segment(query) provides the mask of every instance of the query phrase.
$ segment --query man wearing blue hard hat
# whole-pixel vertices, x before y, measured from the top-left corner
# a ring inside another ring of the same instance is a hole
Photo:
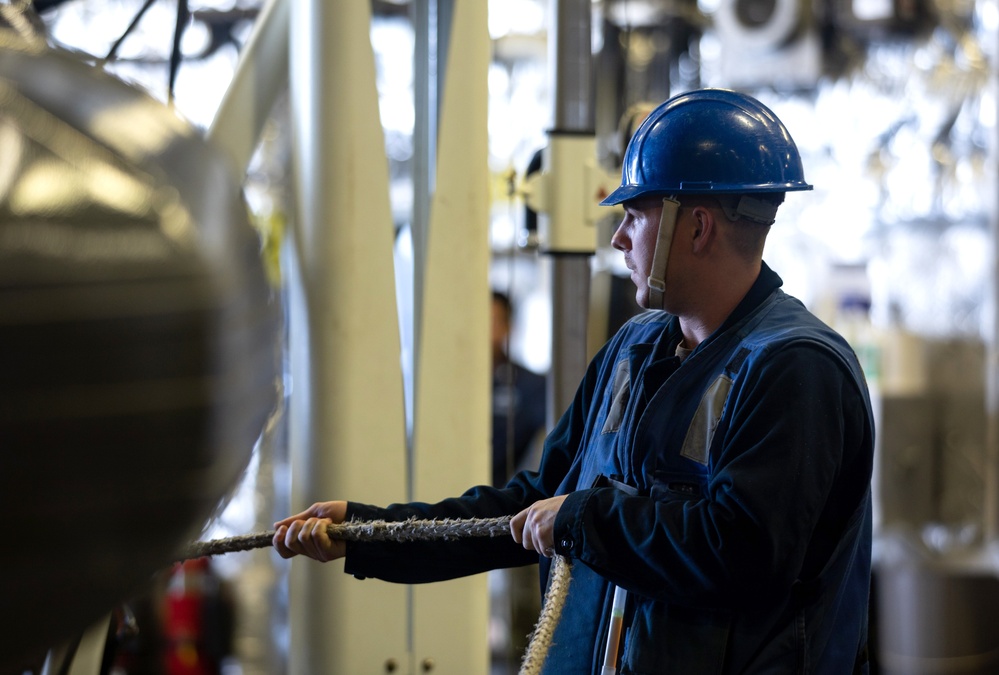
[[[563,555],[572,562],[570,588],[543,673],[810,673],[835,675],[867,672],[867,616],[871,559],[870,481],[873,459],[873,415],[861,368],[848,344],[781,289],[781,279],[762,260],[764,241],[786,192],[809,190],[795,143],[781,121],[756,99],[735,92],[707,89],[676,96],[652,111],[627,146],[621,185],[603,203],[623,206],[625,214],[611,241],[624,254],[640,305],[650,310],[627,323],[594,357],[571,405],[547,438],[540,470],[518,474],[504,488],[479,487],[439,504],[408,504],[379,508],[352,502],[324,502],[279,523],[274,542],[281,555],[305,554],[323,561],[346,555],[347,572],[414,584],[541,560],[542,580],[548,577],[552,555]],[[397,544],[331,541],[322,526],[330,520],[513,516],[511,539]]]

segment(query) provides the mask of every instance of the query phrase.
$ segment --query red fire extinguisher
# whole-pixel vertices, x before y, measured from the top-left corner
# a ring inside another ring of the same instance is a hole
[[[167,675],[218,675],[222,658],[228,653],[231,620],[218,575],[212,570],[209,558],[205,557],[176,564],[170,578],[166,591],[163,626],[165,642],[164,667]]]

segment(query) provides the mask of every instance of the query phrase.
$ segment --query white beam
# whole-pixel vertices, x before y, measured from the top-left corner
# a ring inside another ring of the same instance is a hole
[[[293,0],[290,18],[290,91],[296,207],[294,221],[298,278],[290,282],[292,392],[289,413],[293,508],[298,509],[320,500],[350,499],[376,503],[395,501],[405,494],[406,453],[400,349],[392,254],[393,228],[389,199],[388,166],[379,114],[368,2],[330,2],[326,0]],[[290,673],[393,673],[385,664],[395,661],[395,672],[408,672],[406,587],[370,580],[360,582],[341,573],[342,564],[321,565],[308,559],[293,559],[290,582]]]
[[[487,108],[489,51],[486,4],[480,0],[455,1],[438,138],[436,191],[432,199],[426,258],[414,434],[414,498],[421,501],[435,501],[489,480],[490,435],[489,264],[489,221]],[[488,592],[485,574],[438,584],[417,586],[414,590],[414,656],[419,669],[433,664],[433,672],[471,674],[488,672]]]

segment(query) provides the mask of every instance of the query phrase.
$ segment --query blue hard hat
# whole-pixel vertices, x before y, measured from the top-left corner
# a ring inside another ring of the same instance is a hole
[[[628,145],[623,164],[621,185],[602,201],[601,205],[614,205],[646,195],[671,194],[722,194],[779,193],[813,189],[805,180],[799,152],[787,129],[771,110],[750,96],[725,89],[701,89],[676,96],[657,107],[640,126]]]

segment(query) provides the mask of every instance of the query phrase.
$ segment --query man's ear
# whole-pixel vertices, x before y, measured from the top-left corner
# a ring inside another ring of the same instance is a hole
[[[698,253],[704,252],[717,234],[718,223],[715,214],[709,209],[703,206],[695,206],[691,213],[692,221],[691,238],[692,252]]]

